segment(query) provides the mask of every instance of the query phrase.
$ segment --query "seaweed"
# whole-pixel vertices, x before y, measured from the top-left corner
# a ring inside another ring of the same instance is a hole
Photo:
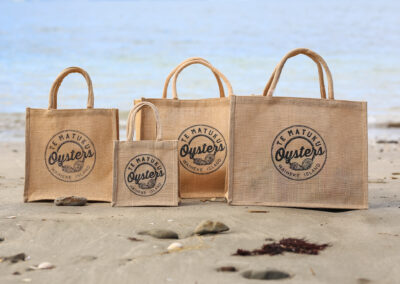
[[[263,245],[260,249],[256,249],[251,251],[247,250],[239,249],[233,255],[243,256],[262,255],[272,255],[270,256],[282,254],[285,252],[288,252],[300,254],[318,255],[320,251],[331,245],[327,244],[317,244],[308,242],[304,239],[292,238],[284,238],[277,242],[271,243]]]

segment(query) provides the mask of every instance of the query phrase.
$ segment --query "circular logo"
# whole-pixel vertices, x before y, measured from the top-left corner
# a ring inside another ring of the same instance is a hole
[[[271,158],[276,169],[284,176],[290,179],[298,181],[310,179],[316,175],[321,171],[325,164],[327,156],[327,149],[323,138],[313,129],[309,127],[301,125],[294,125],[283,130],[276,136],[273,142],[271,150]]]
[[[187,170],[196,174],[209,174],[219,169],[223,164],[226,158],[227,152],[227,147],[226,142],[222,134],[216,129],[207,125],[194,125],[184,130],[180,135],[178,139],[180,164]]]
[[[96,151],[93,142],[86,135],[79,131],[73,130],[63,130],[52,137],[48,143],[45,152],[45,161],[47,168],[52,175],[61,181],[70,182],[75,182],[83,179],[88,176],[94,167],[96,159]]]
[[[136,156],[129,161],[125,169],[124,177],[125,183],[129,190],[133,193],[142,196],[150,196],[155,194],[159,192],[163,187],[165,183],[166,179],[166,172],[165,168],[163,164],[159,159],[152,155],[148,154],[142,154],[137,156]]]

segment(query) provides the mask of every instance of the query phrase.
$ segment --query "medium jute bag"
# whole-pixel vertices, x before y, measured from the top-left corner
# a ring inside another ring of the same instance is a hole
[[[118,140],[118,109],[93,109],[94,101],[92,82],[87,72],[77,67],[70,67],[61,72],[51,87],[48,109],[37,109],[27,108],[26,113],[26,165],[24,198],[25,202],[41,200],[52,200],[58,197],[75,195],[85,197],[89,200],[96,201],[111,201],[112,193],[112,160],[113,140]],[[58,90],[64,78],[71,73],[80,73],[87,81],[89,93],[87,103],[87,109],[57,109],[57,96]]]
[[[179,187],[178,143],[178,140],[162,141],[162,128],[160,124],[160,119],[158,111],[153,104],[147,102],[143,102],[136,105],[131,111],[128,118],[127,129],[127,141],[114,141],[114,163],[113,167],[114,171],[113,194],[112,206],[177,206],[179,201],[178,195]],[[132,141],[134,137],[134,133],[135,119],[137,112],[147,105],[154,113],[156,124],[156,141]]]
[[[163,130],[163,138],[171,140],[178,140],[178,148],[180,167],[180,197],[185,198],[201,198],[224,197],[225,191],[225,181],[227,158],[227,149],[229,122],[229,97],[225,97],[225,93],[221,80],[223,80],[228,90],[228,94],[232,96],[232,88],[230,83],[222,73],[205,60],[200,58],[190,58],[179,65],[168,76],[165,84],[162,99],[156,99],[143,98],[134,103],[146,101],[153,103],[159,111]],[[176,83],[178,76],[183,69],[192,64],[201,64],[211,69],[217,80],[220,92],[220,98],[213,98],[193,100],[182,100],[177,98]],[[139,120],[137,121],[138,139],[143,140],[151,140],[155,138],[155,131],[150,125],[154,125],[154,118],[148,109],[140,112]],[[167,89],[172,76],[174,76],[172,94],[172,99],[167,99]]]
[[[368,207],[367,168],[367,102],[335,100],[331,73],[324,59],[311,50],[300,48],[289,52],[276,67],[271,80],[267,85],[262,96],[231,96],[231,117],[230,121],[228,202],[233,205],[259,205],[320,208],[363,209]],[[321,91],[321,99],[280,97],[272,97],[283,67],[287,59],[299,54],[305,54],[317,62],[318,68],[323,67],[328,80],[328,99],[324,98],[323,77],[320,77]]]

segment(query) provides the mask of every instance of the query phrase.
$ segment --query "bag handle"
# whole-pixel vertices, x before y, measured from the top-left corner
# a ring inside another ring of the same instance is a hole
[[[135,119],[137,112],[146,106],[150,107],[152,109],[155,116],[156,124],[156,140],[159,141],[161,140],[162,134],[160,119],[159,113],[155,105],[149,102],[141,102],[132,108],[128,116],[127,131],[127,141],[132,141],[135,133]]]
[[[318,54],[311,50],[306,48],[298,48],[291,51],[283,57],[276,67],[274,73],[273,72],[274,77],[271,83],[269,88],[265,91],[267,96],[272,96],[278,82],[284,65],[289,58],[302,54],[309,56],[311,58],[315,58],[322,66],[327,76],[328,82],[328,100],[334,100],[334,93],[332,76],[329,68],[327,64],[323,58]],[[322,88],[321,82],[321,76],[320,79],[320,88]],[[322,91],[321,93],[321,97],[324,99]],[[268,83],[266,87],[268,87]]]
[[[189,62],[195,60],[203,61],[207,63],[209,63],[208,61],[200,57],[192,57],[187,59],[182,62],[172,70],[168,76],[167,77],[164,86],[162,98],[167,98],[167,92],[170,81],[172,77],[173,76],[174,76],[176,72],[181,66],[187,62]],[[220,93],[220,97],[225,97],[224,87],[218,74],[213,72],[214,75],[217,81]]]
[[[193,60],[187,62],[183,64],[177,69],[173,79],[173,86],[172,91],[173,95],[173,99],[178,99],[176,85],[177,79],[182,70],[189,66],[193,64],[201,64],[207,67],[212,70],[214,74],[216,73],[223,80],[225,84],[228,89],[228,96],[234,95],[233,94],[233,90],[231,84],[227,78],[217,69],[209,63],[207,62],[197,60]]]
[[[325,89],[324,76],[322,66],[318,59],[313,56],[310,56],[310,57],[316,64],[317,65],[319,78],[321,98],[326,99],[326,93]],[[269,80],[263,91],[263,96],[267,96],[267,93],[270,87],[275,75],[276,70],[276,66],[275,68],[269,79]]]
[[[64,69],[57,77],[52,86],[49,95],[49,102],[48,109],[57,109],[57,96],[59,88],[60,87],[63,80],[66,76],[72,73],[78,73],[82,75],[85,79],[87,83],[88,87],[88,91],[87,108],[89,109],[93,108],[94,104],[94,99],[93,88],[91,79],[89,75],[86,71],[79,67],[71,67]]]

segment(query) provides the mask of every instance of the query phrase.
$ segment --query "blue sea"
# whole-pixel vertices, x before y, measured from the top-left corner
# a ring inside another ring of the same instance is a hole
[[[0,114],[22,114],[27,107],[47,108],[49,90],[55,78],[65,67],[80,66],[89,72],[94,85],[95,107],[118,107],[124,114],[130,109],[135,98],[146,97],[161,97],[165,78],[174,67],[187,57],[198,56],[206,58],[231,81],[235,94],[242,95],[261,93],[274,67],[287,52],[296,47],[306,47],[314,50],[324,57],[332,71],[336,99],[368,101],[370,125],[388,121],[400,121],[400,1],[389,0],[379,1],[341,0],[333,1],[299,0],[265,1],[248,0],[244,1],[14,1],[1,0],[0,8]],[[319,97],[319,90],[316,65],[304,55],[288,60],[274,95],[278,96]],[[204,67],[192,65],[183,72],[178,81],[178,94],[181,99],[218,97],[218,88],[212,73]],[[72,75],[66,78],[59,91],[59,108],[81,108],[86,106],[87,88],[83,79],[78,75]]]

